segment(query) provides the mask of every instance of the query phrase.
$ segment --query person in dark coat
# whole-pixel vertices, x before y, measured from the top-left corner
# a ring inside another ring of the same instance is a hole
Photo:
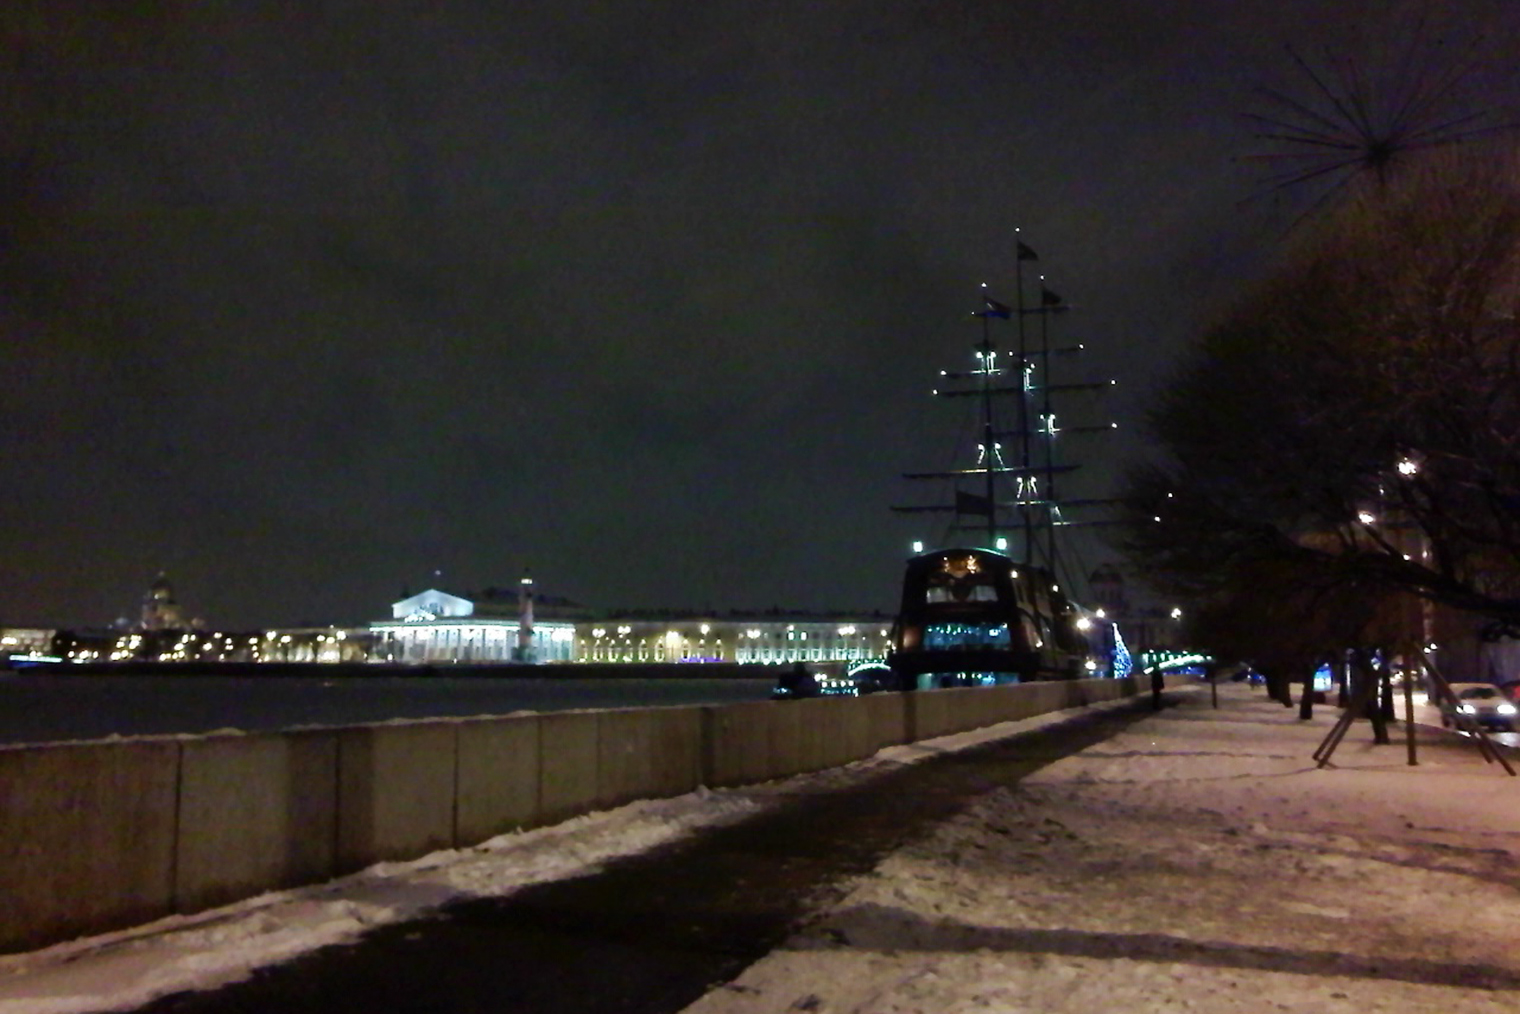
[[[1158,666],[1151,674],[1151,686],[1153,702],[1153,710],[1161,710],[1162,693],[1164,686],[1164,678],[1162,672]]]

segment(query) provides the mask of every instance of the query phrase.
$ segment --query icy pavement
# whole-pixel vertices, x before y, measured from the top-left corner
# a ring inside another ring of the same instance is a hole
[[[1403,743],[1373,748],[1366,723],[1357,723],[1327,770],[1315,770],[1310,755],[1333,721],[1334,710],[1320,707],[1312,724],[1244,687],[1226,686],[1214,711],[1205,692],[1175,692],[1178,704],[1008,787],[991,786],[970,807],[886,855],[870,872],[847,883],[782,946],[688,1008],[689,1014],[753,1014],[784,1011],[1275,1011],[1509,1011],[1520,993],[1520,782],[1485,764],[1471,745],[1439,731],[1423,731],[1419,767],[1406,767]],[[597,871],[608,863],[767,813],[798,795],[852,788],[883,770],[1062,720],[1056,715],[884,752],[861,765],[756,787],[642,803],[404,864],[387,864],[331,884],[269,895],[200,915],[0,959],[0,1014],[55,1014],[131,1008],[158,997],[245,979],[256,969],[471,899],[509,897],[527,887]]]
[[[1373,747],[1367,723],[1356,723],[1326,770],[1316,769],[1310,756],[1334,720],[1335,710],[1321,707],[1310,723],[1253,689],[1221,687],[1219,711],[1200,692],[1107,741],[1036,772],[1013,788],[996,790],[925,838],[894,853],[783,947],[687,1009],[686,1014],[759,1014],[763,1012],[1175,1011],[1464,1012],[1515,1010],[1520,994],[1520,785],[1460,738],[1426,729],[1419,739],[1419,766],[1409,767],[1399,725],[1392,746]]]

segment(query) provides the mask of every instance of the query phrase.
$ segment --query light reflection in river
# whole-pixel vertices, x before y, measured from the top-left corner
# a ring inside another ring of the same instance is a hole
[[[296,676],[267,677],[189,676],[62,676],[54,674],[0,673],[0,744],[93,739],[116,735],[195,733],[229,729],[259,731],[315,725],[349,725],[403,719],[509,714],[513,712],[727,703],[766,699],[774,682],[773,677],[733,679],[611,679],[412,676],[368,676],[342,679]]]

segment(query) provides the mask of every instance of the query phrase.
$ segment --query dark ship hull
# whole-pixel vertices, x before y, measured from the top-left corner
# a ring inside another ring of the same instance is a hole
[[[916,555],[908,561],[903,584],[902,600],[887,661],[892,689],[907,690],[1058,679],[1076,679],[1095,674],[1101,666],[1088,634],[1103,632],[1062,594],[1056,581],[1043,569],[1019,565],[1003,553],[977,548],[949,548]]]
[[[934,395],[972,406],[978,439],[961,447],[948,470],[904,474],[909,481],[939,483],[936,501],[892,508],[908,514],[942,513],[951,516],[943,549],[915,553],[907,562],[888,664],[895,689],[914,689],[1115,675],[1124,650],[1117,630],[1101,613],[1084,611],[1069,599],[1055,575],[1071,568],[1057,534],[1076,522],[1065,515],[1068,508],[1099,505],[1102,501],[1057,497],[1057,480],[1080,467],[1057,460],[1056,435],[1108,431],[1109,426],[1057,426],[1054,396],[1107,390],[1109,383],[1051,383],[1049,376],[1052,359],[1082,348],[1052,348],[1048,321],[1068,308],[1040,279],[1037,299],[1025,299],[1023,264],[1039,257],[1021,241],[1016,248],[1015,298],[1010,306],[983,292],[983,309],[972,315],[980,321],[981,341],[976,345],[972,370],[943,373]],[[1013,347],[1002,353],[992,335],[995,321],[1013,325]],[[968,533],[977,533],[985,540],[967,544]],[[1038,323],[1034,334],[1025,324],[1028,319]]]

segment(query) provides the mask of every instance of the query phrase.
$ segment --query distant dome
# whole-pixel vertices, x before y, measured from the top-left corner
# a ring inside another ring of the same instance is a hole
[[[1126,584],[1125,579],[1118,567],[1110,563],[1105,563],[1096,568],[1089,577],[1089,586],[1095,601],[1106,608],[1120,610],[1127,608]]]
[[[140,630],[186,629],[188,625],[175,598],[172,584],[167,578],[165,574],[161,572],[144,597],[140,623]]]

